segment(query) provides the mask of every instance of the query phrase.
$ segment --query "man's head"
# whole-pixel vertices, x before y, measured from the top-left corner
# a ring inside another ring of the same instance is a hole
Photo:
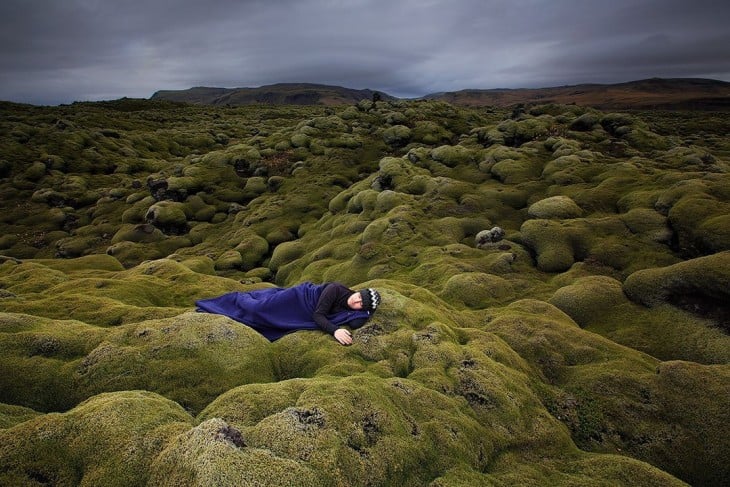
[[[381,301],[381,297],[378,291],[372,288],[367,288],[359,291],[362,301],[362,309],[368,311],[375,311],[379,305]]]

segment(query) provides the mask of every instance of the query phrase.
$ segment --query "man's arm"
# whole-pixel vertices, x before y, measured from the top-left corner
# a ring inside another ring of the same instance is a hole
[[[333,335],[338,328],[337,326],[332,323],[327,319],[326,315],[330,314],[330,311],[337,299],[339,292],[336,284],[330,282],[323,290],[317,303],[315,310],[313,314],[313,318],[317,325],[324,331]]]

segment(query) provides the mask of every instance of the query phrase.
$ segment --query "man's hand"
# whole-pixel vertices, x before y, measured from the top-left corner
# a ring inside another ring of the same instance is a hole
[[[346,329],[340,328],[335,331],[334,334],[335,339],[342,345],[348,345],[352,344],[352,337],[350,332]]]

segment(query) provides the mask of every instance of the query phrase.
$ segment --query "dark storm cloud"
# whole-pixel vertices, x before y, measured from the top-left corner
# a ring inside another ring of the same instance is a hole
[[[0,99],[53,104],[73,101],[148,96],[158,89],[183,89],[193,86],[252,86],[280,82],[312,82],[382,90],[398,96],[419,96],[432,92],[470,88],[533,87],[590,82],[614,82],[651,77],[709,77],[730,80],[729,34],[730,8],[710,1],[646,0],[583,1],[539,0],[290,0],[270,1],[130,0],[4,0],[0,5]]]
[[[728,80],[730,73],[730,32],[726,25],[730,18],[730,8],[708,1],[668,1],[615,2],[601,7],[586,3],[559,10],[559,16],[545,16],[533,26],[535,34],[530,37],[533,47],[541,45],[540,56],[534,56],[531,62],[517,62],[506,70],[511,75],[524,75],[532,86],[581,82],[618,82],[655,76],[666,77],[709,77]]]

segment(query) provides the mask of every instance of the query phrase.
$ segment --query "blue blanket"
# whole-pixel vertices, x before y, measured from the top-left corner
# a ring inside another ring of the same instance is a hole
[[[246,292],[233,292],[218,297],[196,301],[198,311],[225,315],[256,330],[272,342],[286,334],[300,330],[320,330],[312,316],[322,291],[326,284],[316,285],[310,282],[305,283],[289,288],[270,288]],[[327,317],[333,324],[340,326],[357,319],[369,318],[371,312],[359,310],[352,310],[338,313]]]

